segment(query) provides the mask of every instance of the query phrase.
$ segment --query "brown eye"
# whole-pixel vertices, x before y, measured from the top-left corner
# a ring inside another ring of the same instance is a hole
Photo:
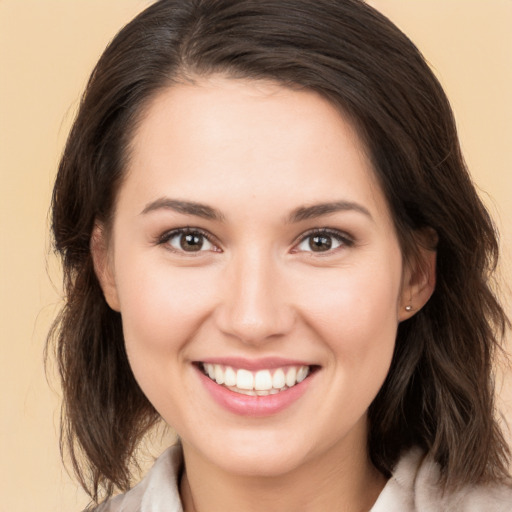
[[[336,250],[341,247],[351,247],[354,243],[353,238],[343,232],[335,230],[325,229],[318,229],[303,236],[298,244],[294,247],[294,252],[324,253],[337,251]]]
[[[211,242],[206,235],[199,231],[192,230],[186,229],[188,230],[176,230],[166,235],[160,242],[167,244],[176,252],[196,253],[198,252],[213,251],[217,250],[216,246]]]
[[[320,252],[330,250],[332,246],[332,237],[328,235],[316,235],[309,237],[309,246],[312,251],[316,252]]]
[[[204,239],[203,235],[194,233],[184,234],[179,237],[180,243],[180,247],[185,251],[200,251],[204,243]]]

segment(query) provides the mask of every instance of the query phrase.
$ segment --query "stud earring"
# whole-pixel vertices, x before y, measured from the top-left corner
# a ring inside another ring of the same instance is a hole
[[[413,310],[412,305],[407,305],[406,307],[405,305],[405,309],[407,312],[411,312]]]

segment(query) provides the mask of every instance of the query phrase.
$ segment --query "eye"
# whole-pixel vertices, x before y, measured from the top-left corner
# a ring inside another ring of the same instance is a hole
[[[323,253],[333,251],[343,246],[349,246],[353,245],[353,240],[347,235],[341,232],[329,230],[315,230],[315,231],[305,234],[301,239],[299,243],[295,246],[294,251]]]
[[[212,251],[219,252],[218,247],[211,242],[208,235],[200,230],[188,228],[184,228],[171,231],[162,236],[159,241],[160,244],[167,244],[173,250],[177,252],[197,253],[199,252]]]

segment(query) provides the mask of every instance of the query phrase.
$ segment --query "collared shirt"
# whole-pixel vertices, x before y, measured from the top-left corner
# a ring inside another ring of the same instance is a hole
[[[439,467],[418,449],[413,449],[400,459],[392,476],[384,488],[370,512],[512,512],[512,488],[504,485],[474,486],[468,487],[451,494],[443,494],[442,489],[439,485]],[[178,480],[183,459],[180,446],[173,446],[165,451],[157,460],[145,478],[136,486],[125,494],[117,496],[95,510],[98,512],[183,512],[178,487]]]

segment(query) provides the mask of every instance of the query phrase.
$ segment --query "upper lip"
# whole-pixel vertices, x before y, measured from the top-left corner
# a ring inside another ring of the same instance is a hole
[[[251,359],[240,357],[213,357],[195,361],[198,363],[223,365],[246,370],[255,371],[266,369],[272,369],[290,366],[312,366],[312,363],[298,360],[279,357],[266,357],[255,359]]]

